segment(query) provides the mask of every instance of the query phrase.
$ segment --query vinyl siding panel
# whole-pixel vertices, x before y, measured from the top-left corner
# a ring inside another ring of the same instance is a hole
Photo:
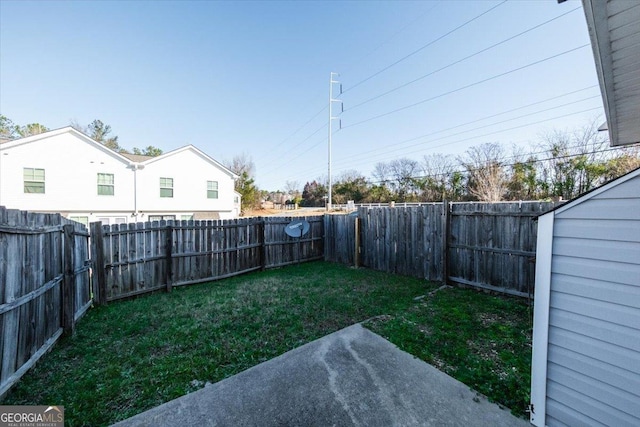
[[[640,259],[640,243],[615,241],[602,239],[582,239],[558,237],[554,241],[554,253],[558,255],[570,257],[577,256],[587,259],[598,259],[604,261],[616,262],[619,260],[628,258],[633,259]]]
[[[572,295],[579,296],[596,300],[607,301],[611,303],[623,306],[636,307],[640,307],[640,287],[631,285],[625,285],[617,283],[600,281],[573,276],[559,275],[553,275],[554,287],[554,291]]]
[[[557,215],[558,220],[567,218],[574,219],[591,219],[596,220],[604,218],[619,220],[640,220],[640,209],[637,209],[637,199],[633,198],[629,199],[601,199],[595,198],[583,203],[576,205],[572,208],[562,212]],[[636,209],[633,209],[635,204]]]
[[[640,392],[636,387],[640,380],[640,374],[631,372],[609,363],[591,358],[577,352],[572,351],[559,346],[551,346],[549,350],[549,358],[553,360],[555,364],[571,369],[578,372],[589,372],[589,377],[611,386],[620,388],[629,392],[637,397]]]
[[[602,383],[594,379],[581,374],[569,368],[554,363],[550,363],[548,369],[549,375],[554,377],[558,382],[571,389],[580,391],[581,394],[592,399],[596,399],[622,413],[621,418],[625,418],[625,415],[632,417],[640,417],[640,406],[637,405],[637,396],[634,396],[616,387]]]
[[[546,418],[547,425],[581,425],[640,426],[640,175],[636,175],[565,209],[555,213],[550,283]]]
[[[576,313],[569,312],[564,310],[553,310],[550,314],[550,326],[558,326],[576,333],[594,338],[606,343],[611,344],[634,351],[640,352],[640,331],[637,329]]]
[[[598,399],[594,399],[586,396],[581,392],[565,386],[559,382],[549,381],[548,386],[548,398],[556,402],[558,411],[553,411],[551,407],[548,408],[551,416],[570,426],[594,426],[637,427],[637,420],[633,417],[616,409],[602,402]],[[568,410],[570,409],[582,415],[580,418],[573,418]]]
[[[606,219],[602,220],[598,220],[596,225],[592,220],[568,219],[555,219],[554,240],[559,237],[590,238],[590,239],[603,240],[626,242],[640,242],[640,221],[619,221]]]
[[[632,199],[640,197],[640,175],[620,185],[613,187],[608,190],[597,195],[593,197],[594,200],[611,199]],[[634,72],[637,74],[637,67]]]
[[[603,424],[596,421],[564,405],[560,405],[553,400],[549,400],[547,404],[548,408],[555,416],[547,416],[547,422],[549,426],[560,427],[589,426],[608,427]]]
[[[552,272],[608,282],[610,281],[630,285],[637,285],[640,277],[640,264],[632,264],[633,260],[625,259],[626,262],[616,262],[606,261],[584,258],[576,256],[574,257],[554,255],[552,262]]]
[[[551,326],[549,330],[549,344],[558,346],[604,363],[609,363],[636,374],[640,374],[640,367],[637,362],[637,353],[631,350],[616,347],[612,345],[590,337],[576,333],[572,331]],[[552,359],[549,359],[550,362],[556,362]],[[585,375],[590,374],[586,371]]]

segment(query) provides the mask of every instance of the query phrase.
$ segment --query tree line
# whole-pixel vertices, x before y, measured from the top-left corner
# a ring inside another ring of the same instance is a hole
[[[151,145],[144,148],[134,147],[131,151],[121,146],[118,142],[118,136],[112,134],[112,127],[96,118],[92,122],[85,126],[74,120],[70,121],[69,125],[80,132],[101,143],[112,150],[121,154],[131,154],[142,155],[154,157],[164,154],[161,149]],[[51,131],[48,127],[36,122],[23,125],[16,124],[6,116],[0,115],[0,141],[5,140],[12,140],[31,136]]]
[[[606,133],[598,132],[595,122],[574,131],[553,131],[545,135],[538,144],[526,151],[522,148],[514,147],[509,150],[496,143],[485,143],[469,148],[464,154],[457,156],[437,154],[426,155],[420,159],[404,158],[381,162],[375,165],[370,179],[355,170],[348,171],[334,179],[333,194],[333,204],[342,204],[352,199],[357,203],[380,202],[424,202],[448,200],[453,201],[482,201],[491,202],[520,200],[571,199],[630,171],[640,167],[640,145],[610,148]],[[300,197],[302,206],[322,206],[326,203],[327,185],[324,178],[306,182]]]

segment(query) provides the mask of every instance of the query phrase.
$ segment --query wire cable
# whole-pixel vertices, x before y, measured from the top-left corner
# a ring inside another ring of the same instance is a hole
[[[387,95],[410,85],[424,79],[437,73],[460,63],[492,49],[514,39],[537,29],[556,20],[582,8],[580,6],[562,14],[537,25],[510,37],[485,48],[463,58],[448,64],[440,68],[430,72],[415,79],[394,88],[366,100],[354,105],[344,112],[356,109],[361,106]]]
[[[510,74],[556,58],[590,46],[590,43],[585,44],[560,53],[528,64],[484,79],[443,93],[400,108],[395,109],[390,111],[343,127],[343,129],[351,128],[386,116],[438,99],[443,97],[469,88]]]
[[[436,148],[455,144],[471,140],[475,140],[489,136],[518,129],[543,123],[567,117],[574,115],[597,110],[602,110],[601,106],[598,107],[590,108],[557,116],[524,124],[479,135],[475,135],[453,141],[449,141],[442,144],[408,152],[402,152],[404,156],[420,152],[431,151]],[[349,162],[349,169],[356,165],[362,164],[364,162],[371,163],[371,158],[363,159],[359,162]],[[437,138],[429,141],[425,141],[418,145],[434,143],[448,138],[448,136],[443,138]],[[392,153],[387,152],[379,154],[373,157],[382,156],[387,156]],[[338,160],[337,165],[342,164]]]
[[[600,98],[600,94],[595,95],[570,102],[518,116],[469,129],[448,135],[442,138],[448,138],[470,132],[505,123],[543,113],[578,103],[597,98]],[[470,122],[463,125],[459,125],[442,130],[426,134],[403,141],[399,143],[391,144],[382,149],[386,149],[392,146],[397,146],[426,137],[431,136],[450,130],[461,127],[474,122]],[[381,149],[375,149],[369,151],[346,157],[340,160],[347,160],[350,158],[377,151]],[[403,148],[410,148],[425,143],[420,141],[420,143],[407,146]],[[393,150],[390,152],[397,151],[398,150]]]
[[[506,3],[509,0],[503,0],[502,2],[494,6],[446,33],[433,40],[414,51],[408,54],[387,66],[343,91],[345,93],[357,87],[391,68],[423,50],[457,31]]]

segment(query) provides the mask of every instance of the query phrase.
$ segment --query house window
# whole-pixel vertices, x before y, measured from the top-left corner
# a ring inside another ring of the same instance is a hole
[[[114,174],[98,173],[97,176],[97,185],[98,195],[102,195],[113,196],[114,194]]]
[[[187,221],[189,220],[193,220],[193,215],[181,215],[181,220],[187,220]]]
[[[151,215],[148,217],[148,221],[152,222],[152,221],[171,220],[175,220],[175,215]]]
[[[80,223],[88,227],[89,225],[89,220],[88,216],[69,216],[69,219]]]
[[[239,203],[239,198],[240,197],[236,196],[234,198],[234,203],[237,204]]]
[[[160,197],[164,197],[171,198],[173,197],[173,178],[165,178],[161,177],[160,180]]]
[[[24,188],[24,193],[36,193],[45,194],[45,170],[36,168],[23,168]]]
[[[207,198],[212,199],[218,199],[218,182],[216,181],[207,181]]]

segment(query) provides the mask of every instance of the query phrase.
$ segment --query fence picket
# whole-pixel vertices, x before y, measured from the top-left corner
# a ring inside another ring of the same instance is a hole
[[[63,218],[57,214],[41,214],[6,209],[0,205],[0,305],[0,398],[4,395],[21,377],[61,336],[63,324],[70,332],[88,306],[90,295],[89,283],[84,263],[88,256],[88,234],[83,226]]]

